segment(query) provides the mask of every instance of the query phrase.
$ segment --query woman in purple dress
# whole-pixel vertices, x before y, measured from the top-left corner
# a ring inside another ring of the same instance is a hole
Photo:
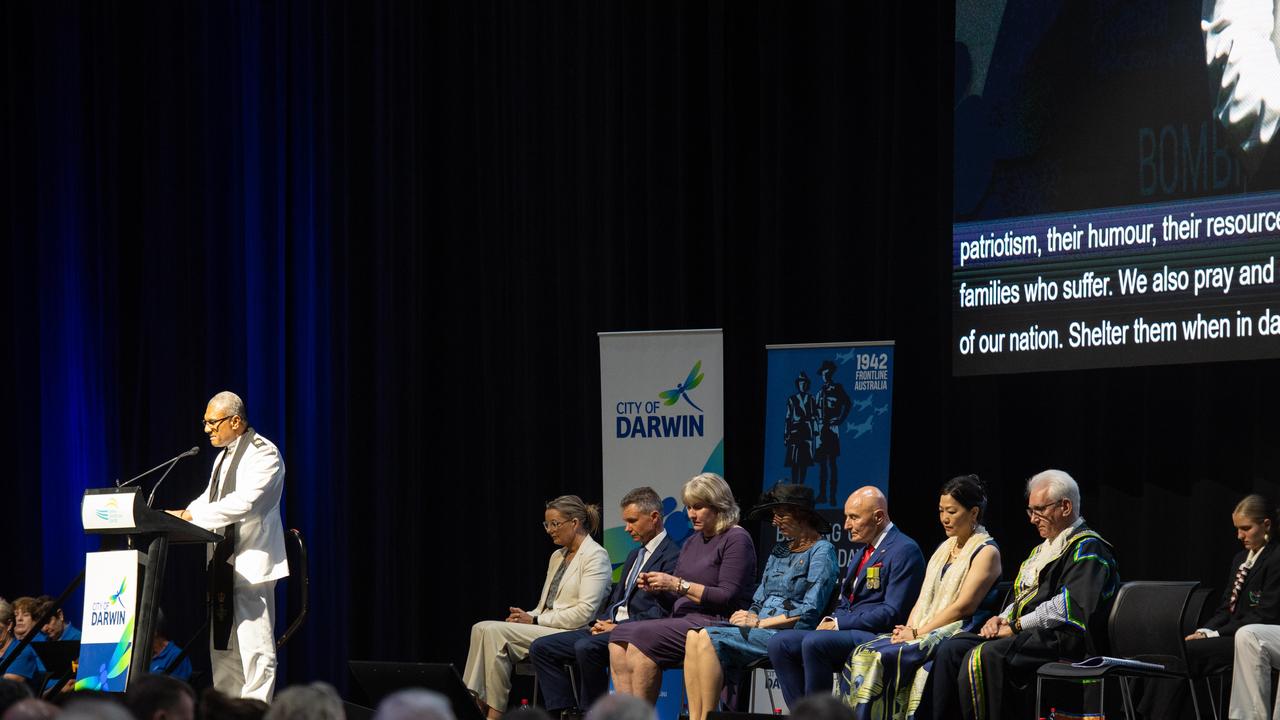
[[[659,693],[662,668],[678,665],[684,658],[686,636],[689,630],[717,624],[727,620],[734,611],[748,607],[751,603],[756,565],[755,549],[749,533],[737,525],[739,509],[726,482],[716,473],[703,473],[691,479],[683,488],[682,495],[694,532],[684,543],[674,573],[644,572],[637,579],[637,587],[652,592],[670,592],[678,595],[672,617],[619,624],[612,632],[609,649],[613,683],[617,691],[655,702]]]

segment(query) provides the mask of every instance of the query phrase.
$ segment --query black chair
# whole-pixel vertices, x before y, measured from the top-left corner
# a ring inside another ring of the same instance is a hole
[[[994,608],[997,612],[1003,610],[1012,600],[1012,595],[1013,581],[1002,581],[995,584],[989,593],[985,601],[995,600]]]
[[[291,529],[286,532],[286,555],[291,571],[291,575],[288,585],[297,591],[298,607],[295,617],[290,625],[277,641],[277,649],[281,648],[293,637],[303,624],[309,612],[309,587],[308,554],[303,538],[299,530]]]
[[[527,657],[513,665],[513,675],[532,677],[533,685],[531,702],[535,705],[542,707],[539,703],[539,678],[531,659]],[[578,684],[576,678],[576,662],[568,662],[563,666],[569,675],[571,692],[575,702],[575,706],[581,709],[581,701]]]
[[[1206,615],[1210,614],[1213,608],[1209,604],[1210,598],[1214,597],[1214,588],[1205,586],[1198,586],[1189,599],[1183,620],[1182,631],[1184,636],[1190,634],[1202,626]]]
[[[1194,581],[1182,582],[1137,581],[1123,584],[1114,600],[1108,621],[1110,656],[1156,664],[1163,668],[1106,664],[1099,667],[1079,668],[1070,663],[1049,663],[1038,669],[1036,689],[1036,714],[1040,713],[1043,681],[1100,682],[1099,712],[1105,711],[1105,681],[1112,678],[1119,679],[1121,696],[1126,717],[1133,718],[1135,714],[1129,680],[1135,677],[1183,679],[1190,685],[1195,713],[1199,717],[1199,705],[1195,695],[1195,677],[1189,673],[1185,653],[1183,625],[1192,596],[1198,584]]]
[[[527,656],[526,658],[515,663],[512,669],[513,675],[520,676],[531,677],[533,681],[533,686],[531,703],[538,706],[538,679],[535,668],[530,660]]]
[[[1214,588],[1200,585],[1192,594],[1184,614],[1182,630],[1184,637],[1201,627],[1205,621],[1214,611],[1213,599],[1219,597]],[[1204,677],[1206,692],[1215,715],[1225,704],[1225,685],[1222,676],[1228,671],[1224,670],[1220,672],[1211,674]],[[1216,692],[1209,680],[1216,679]]]
[[[991,617],[1000,613],[1011,601],[1012,588],[1013,584],[1011,581],[1001,581],[994,585],[981,602],[975,614],[987,617]]]
[[[736,712],[748,712],[751,694],[751,682],[757,669],[769,670],[773,669],[769,656],[765,655],[749,663],[743,668],[736,695],[737,703]],[[771,684],[767,688],[771,708],[779,707]]]

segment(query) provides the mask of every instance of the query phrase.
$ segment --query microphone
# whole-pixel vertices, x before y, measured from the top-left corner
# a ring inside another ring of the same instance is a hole
[[[199,451],[199,446],[193,446],[192,448],[182,453],[175,457],[165,461],[154,467],[122,483],[118,479],[116,482],[116,487],[124,487],[131,484],[169,464],[174,463],[183,458],[196,455]]]
[[[156,483],[148,497],[147,502],[147,507],[150,508],[157,490],[169,473],[181,458],[197,455],[199,451],[199,446],[193,446],[191,449],[177,456],[170,461],[169,467]]]

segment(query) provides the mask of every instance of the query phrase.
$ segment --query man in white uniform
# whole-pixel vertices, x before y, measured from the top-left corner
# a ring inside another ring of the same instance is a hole
[[[214,447],[224,449],[215,459],[208,487],[183,510],[170,512],[201,527],[221,533],[225,539],[210,550],[211,652],[214,687],[225,694],[270,702],[274,690],[276,666],[274,627],[275,608],[274,589],[277,580],[289,574],[279,507],[286,468],[275,445],[249,427],[244,403],[238,395],[225,391],[212,397],[204,414],[204,430]]]

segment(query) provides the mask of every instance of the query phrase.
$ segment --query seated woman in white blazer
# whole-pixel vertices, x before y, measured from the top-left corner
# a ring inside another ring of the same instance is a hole
[[[531,643],[541,636],[584,627],[592,620],[610,588],[611,566],[607,551],[591,537],[600,527],[600,511],[597,505],[586,505],[577,495],[565,495],[546,503],[543,526],[554,543],[561,547],[551,555],[540,599],[534,609],[527,611],[512,606],[505,621],[485,620],[473,625],[464,675],[465,684],[476,696],[488,718],[499,718],[507,706],[513,665],[527,657]]]

